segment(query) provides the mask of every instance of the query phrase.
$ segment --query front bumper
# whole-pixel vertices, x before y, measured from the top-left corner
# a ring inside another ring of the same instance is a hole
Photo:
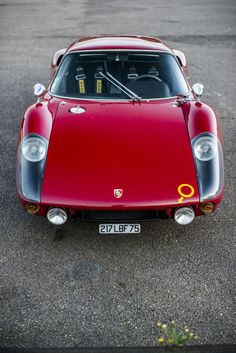
[[[68,219],[73,219],[81,221],[98,221],[102,220],[113,221],[119,221],[123,220],[136,221],[167,219],[174,218],[174,214],[176,210],[181,207],[191,207],[194,211],[196,216],[201,216],[206,214],[202,210],[202,206],[206,204],[206,202],[200,202],[190,203],[186,202],[182,204],[166,205],[165,207],[157,205],[150,207],[124,207],[101,207],[97,208],[91,207],[72,207],[69,205],[43,204],[42,203],[32,202],[23,198],[18,194],[19,200],[25,210],[31,205],[37,206],[38,211],[34,214],[41,216],[46,217],[48,210],[53,207],[59,207],[65,209],[68,215]],[[211,202],[213,205],[213,211],[215,210],[222,199],[223,195],[223,190],[216,198],[207,201],[207,203]]]

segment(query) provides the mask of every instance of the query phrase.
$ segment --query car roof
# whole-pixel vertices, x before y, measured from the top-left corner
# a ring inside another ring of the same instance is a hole
[[[87,50],[114,50],[118,49],[123,50],[121,49],[136,50],[156,50],[168,52],[172,52],[168,45],[160,39],[153,37],[134,35],[105,35],[101,36],[91,37],[82,38],[77,40],[68,48],[68,52],[74,51]]]

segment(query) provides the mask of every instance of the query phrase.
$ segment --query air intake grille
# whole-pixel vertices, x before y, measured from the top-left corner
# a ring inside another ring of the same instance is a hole
[[[79,210],[81,211],[77,211],[76,216],[77,219],[86,220],[92,220],[96,221],[105,220],[109,221],[116,220],[123,220],[121,221],[128,220],[132,221],[135,220],[153,220],[166,218],[166,215],[164,211],[151,210],[137,211],[125,211],[95,210]]]

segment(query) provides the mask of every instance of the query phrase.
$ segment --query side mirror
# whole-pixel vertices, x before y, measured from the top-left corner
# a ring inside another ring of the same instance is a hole
[[[199,83],[195,83],[192,87],[192,91],[194,95],[195,95],[197,100],[199,100],[203,93],[204,89],[204,88],[203,84]]]
[[[36,83],[34,86],[34,95],[38,98],[43,95],[46,91],[46,89],[44,85],[40,83]]]
[[[55,52],[53,55],[51,66],[51,74],[53,75],[60,63],[67,49],[68,48],[65,48],[61,49]]]

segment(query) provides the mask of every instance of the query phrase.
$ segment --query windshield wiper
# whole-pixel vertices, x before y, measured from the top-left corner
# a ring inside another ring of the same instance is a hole
[[[125,90],[133,96],[133,98],[134,98],[138,101],[142,101],[142,98],[140,97],[132,91],[129,89],[114,77],[108,72],[107,71],[107,75],[119,85]]]
[[[137,95],[132,91],[130,90],[119,81],[112,76],[108,71],[106,76],[101,70],[99,73],[99,74],[107,80],[117,88],[124,93],[130,98],[139,102],[143,101],[142,100],[142,98]]]

